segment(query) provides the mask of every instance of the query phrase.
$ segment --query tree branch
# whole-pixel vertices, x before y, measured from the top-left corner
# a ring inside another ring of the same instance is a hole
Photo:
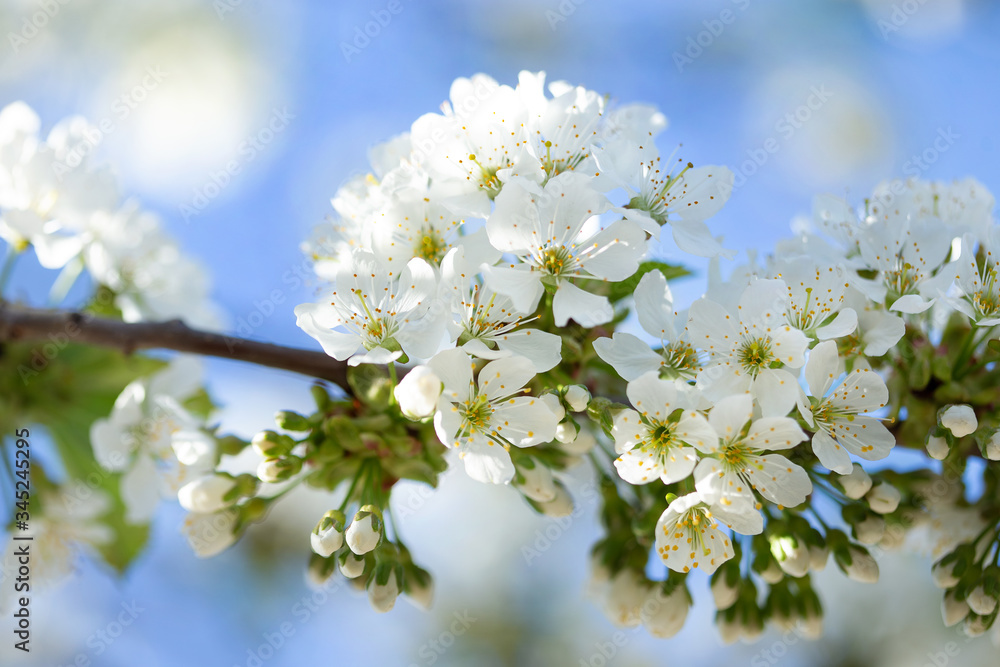
[[[179,320],[160,322],[127,323],[82,312],[38,309],[0,302],[0,342],[36,342],[56,343],[60,340],[118,349],[127,354],[144,349],[166,349],[239,361],[293,372],[330,381],[349,391],[346,379],[347,365],[321,352],[287,347],[193,329]]]

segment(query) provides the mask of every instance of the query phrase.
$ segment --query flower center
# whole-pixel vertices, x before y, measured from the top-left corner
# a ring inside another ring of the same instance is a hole
[[[671,379],[677,377],[688,379],[693,379],[701,369],[697,353],[691,345],[682,340],[661,348],[660,353],[664,360],[660,369],[660,376],[665,379]]]
[[[494,410],[485,394],[480,394],[459,405],[459,410],[463,420],[462,429],[470,433],[475,432],[482,432],[486,430],[489,424]]]
[[[770,367],[771,363],[777,359],[772,352],[771,338],[765,336],[760,338],[751,338],[743,341],[738,351],[738,359],[742,368],[752,376],[756,377],[760,370]]]
[[[569,271],[573,262],[573,259],[568,250],[563,246],[550,246],[541,251],[538,264],[540,268],[550,275],[556,276]]]
[[[434,265],[439,265],[450,246],[445,240],[441,232],[433,228],[430,227],[422,229],[414,248],[414,256],[421,258]]]
[[[737,441],[723,444],[720,450],[720,460],[728,467],[735,470],[741,470],[746,467],[746,463],[752,455],[751,448],[742,442],[744,441]]]

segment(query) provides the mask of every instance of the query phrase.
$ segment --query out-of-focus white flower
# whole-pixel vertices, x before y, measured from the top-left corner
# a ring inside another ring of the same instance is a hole
[[[436,376],[431,368],[425,365],[418,365],[409,371],[394,389],[394,395],[402,413],[411,419],[418,420],[427,417],[434,413],[442,388],[441,380]]]
[[[90,431],[90,437],[97,463],[108,470],[124,472],[121,482],[121,494],[126,506],[126,518],[131,522],[149,521],[161,498],[176,498],[180,488],[188,482],[210,473],[215,463],[216,441],[203,430],[204,424],[182,407],[181,403],[200,389],[201,363],[193,357],[179,356],[165,369],[146,379],[137,380],[128,385],[116,401],[111,416],[94,421]]]
[[[976,431],[978,427],[978,421],[975,413],[972,407],[965,404],[959,405],[952,405],[948,407],[941,413],[940,420],[943,427],[949,429],[955,437],[963,437]]]
[[[212,513],[223,509],[231,504],[224,499],[226,495],[236,487],[236,481],[228,475],[213,474],[204,476],[187,483],[178,490],[178,499],[182,507],[191,512],[200,513]]]

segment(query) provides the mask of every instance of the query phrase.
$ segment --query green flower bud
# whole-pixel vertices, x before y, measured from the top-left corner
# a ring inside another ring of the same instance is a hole
[[[294,440],[287,435],[279,434],[270,430],[265,430],[256,434],[252,441],[252,445],[255,451],[260,455],[266,458],[275,458],[288,455],[292,450],[296,444]]]
[[[282,429],[297,432],[305,432],[311,430],[311,426],[305,417],[293,411],[282,410],[275,413],[275,421],[278,427]]]
[[[268,483],[276,483],[287,480],[300,472],[302,467],[302,459],[294,456],[289,456],[281,458],[270,458],[266,459],[259,464],[257,470],[257,475],[261,481]]]

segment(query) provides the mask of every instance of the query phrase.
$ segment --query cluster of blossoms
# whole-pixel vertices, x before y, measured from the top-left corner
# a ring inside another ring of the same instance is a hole
[[[513,88],[482,75],[456,81],[441,112],[424,115],[405,133],[371,150],[372,173],[349,181],[332,198],[335,214],[305,246],[324,285],[316,301],[295,308],[298,326],[348,368],[344,399],[316,385],[314,413],[278,412],[275,426],[251,439],[217,438],[185,406],[196,387],[171,368],[127,386],[110,417],[95,422],[90,435],[98,461],[116,460],[132,518],[140,520],[164,491],[191,512],[186,530],[197,553],[207,557],[223,550],[285,493],[301,483],[328,491],[335,500],[311,532],[310,576],[318,583],[339,572],[384,612],[402,595],[425,607],[433,594],[431,575],[415,563],[392,517],[392,489],[402,478],[433,485],[454,460],[476,481],[513,487],[535,511],[558,518],[574,511],[566,470],[587,463],[597,480],[604,537],[592,548],[592,595],[616,625],[643,625],[656,637],[672,637],[685,623],[698,570],[709,576],[720,632],[726,641],[756,639],[768,624],[814,637],[822,632],[823,608],[810,576],[831,560],[856,582],[877,582],[881,553],[906,546],[928,550],[936,560],[934,579],[944,590],[943,619],[977,636],[995,625],[1000,590],[1000,420],[996,409],[1000,372],[1000,230],[993,218],[994,199],[980,183],[884,182],[859,209],[834,196],[817,197],[811,217],[794,222],[795,235],[723,276],[719,262],[733,257],[705,224],[726,203],[734,182],[730,170],[659,156],[654,139],[667,125],[663,115],[647,105],[616,106],[596,92],[524,71]],[[679,251],[712,258],[713,268],[703,297],[677,311],[668,281],[683,270],[663,262],[665,225]],[[865,465],[888,458],[896,446],[925,451],[940,467],[902,471]],[[256,473],[221,473],[223,458],[251,448],[257,457]],[[47,228],[78,229],[49,207]],[[51,239],[21,235],[39,249]]]
[[[6,242],[11,256],[32,248],[43,267],[63,271],[53,288],[52,301],[59,303],[85,268],[95,283],[107,290],[99,303],[106,310],[118,311],[125,322],[156,321],[181,318],[194,326],[217,328],[220,324],[218,313],[208,298],[208,277],[198,263],[184,256],[177,243],[164,232],[157,217],[139,206],[134,200],[122,200],[114,174],[106,167],[94,165],[92,157],[103,134],[81,117],[70,117],[55,125],[44,140],[40,135],[40,120],[33,110],[22,102],[14,102],[0,110],[0,238]]]
[[[990,344],[999,313],[993,197],[978,183],[891,182],[879,186],[860,211],[834,196],[818,197],[811,220],[796,221],[797,236],[780,244],[773,255],[739,267],[724,281],[716,269],[703,298],[676,312],[663,265],[643,261],[658,252],[661,226],[669,225],[679,250],[717,259],[731,257],[704,224],[727,200],[733,177],[723,166],[661,165],[653,139],[666,124],[659,112],[644,106],[614,108],[592,91],[557,81],[545,96],[542,75],[522,73],[513,89],[482,75],[456,81],[442,113],[422,116],[409,131],[372,151],[373,174],[350,181],[332,201],[337,215],[307,247],[330,286],[316,302],[297,307],[298,324],[336,358],[352,364],[389,364],[394,403],[406,418],[432,426],[441,445],[456,451],[470,477],[489,483],[512,483],[537,510],[555,515],[572,507],[558,474],[587,455],[603,483],[606,538],[594,548],[596,590],[612,618],[626,626],[643,622],[659,637],[680,629],[690,600],[683,579],[697,569],[711,575],[724,638],[755,638],[768,622],[818,635],[823,611],[808,574],[825,566],[830,554],[847,575],[862,582],[878,580],[878,565],[868,548],[898,546],[942,504],[926,494],[927,474],[869,473],[857,462],[884,460],[898,442],[924,447],[936,458],[997,457],[996,419],[981,419],[995,392],[971,396],[972,373],[988,388],[994,365]],[[811,506],[814,494],[827,495],[843,509],[839,525]],[[673,574],[658,583],[646,580],[646,561],[653,552]],[[980,534],[979,564],[997,555],[997,534]],[[971,634],[992,624],[979,606],[965,626]],[[643,332],[614,331],[629,310]],[[421,362],[396,384],[395,362]],[[948,358],[955,335],[965,332],[961,351]],[[993,592],[990,570],[974,582]],[[641,611],[654,598],[657,618]],[[650,531],[636,538],[636,524]]]
[[[3,373],[13,386],[4,388],[4,418],[14,419],[20,411],[44,424],[61,449],[65,479],[38,463],[32,468],[31,530],[45,564],[34,571],[38,582],[58,580],[72,569],[77,544],[100,552],[110,564],[120,569],[137,548],[160,500],[177,498],[178,490],[191,479],[212,472],[220,459],[216,439],[206,424],[207,413],[199,360],[180,356],[167,367],[148,360],[131,371],[121,356],[82,354],[72,339],[75,330],[68,329],[51,337],[45,346],[5,343]],[[113,171],[93,161],[102,133],[79,116],[62,120],[43,139],[37,114],[22,101],[0,109],[0,237],[7,245],[0,290],[6,285],[18,257],[30,250],[44,268],[60,271],[50,291],[49,306],[61,305],[86,269],[93,289],[80,311],[130,322],[184,319],[189,325],[216,329],[222,324],[216,307],[208,299],[208,276],[198,263],[185,256],[154,214],[141,209],[135,200],[122,200]],[[9,544],[1,562],[5,573],[16,562],[14,542]]]

